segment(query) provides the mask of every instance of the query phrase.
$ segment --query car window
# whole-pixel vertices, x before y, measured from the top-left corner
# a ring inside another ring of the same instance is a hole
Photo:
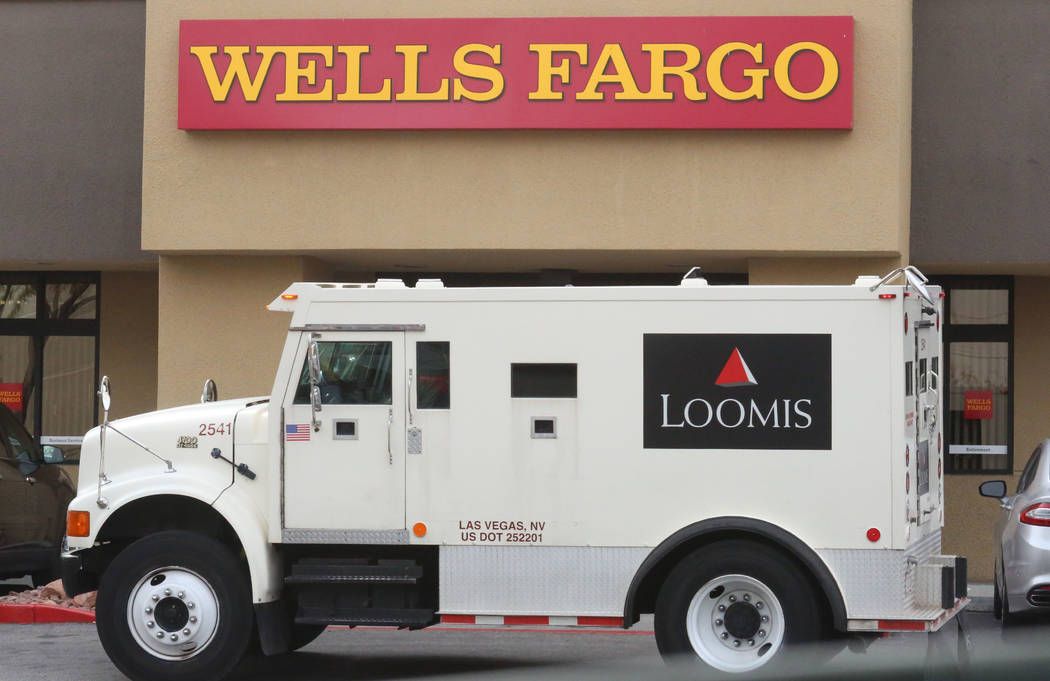
[[[0,405],[0,436],[2,436],[8,457],[21,461],[42,464],[42,456],[35,445],[32,439],[10,410]]]
[[[1039,465],[1042,451],[1042,445],[1034,450],[1027,463],[1019,479],[1016,494],[1020,494],[1026,491],[1032,482]]]
[[[370,342],[317,342],[321,371],[320,392],[322,404],[357,404],[392,405],[392,343],[388,341]],[[308,363],[304,361],[293,404],[310,404],[310,379]]]

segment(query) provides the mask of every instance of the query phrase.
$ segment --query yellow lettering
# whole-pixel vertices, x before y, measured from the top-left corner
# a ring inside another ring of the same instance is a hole
[[[230,64],[220,81],[213,59],[219,48],[211,46],[190,47],[190,52],[197,57],[214,101],[223,103],[227,100],[234,81],[238,81],[246,102],[256,102],[272,62],[273,53],[263,53],[263,58],[254,78],[249,75],[244,58],[249,51],[249,46],[226,46],[222,52],[230,57]]]
[[[362,55],[370,53],[370,46],[354,45],[352,46],[338,46],[337,51],[347,57],[346,90],[337,96],[337,101],[390,101],[392,87],[390,78],[383,79],[381,89],[376,92],[361,92]]]
[[[305,79],[308,86],[317,85],[317,57],[323,57],[326,68],[331,68],[333,64],[333,46],[259,46],[258,50],[265,55],[268,51],[283,53],[285,57],[285,86],[284,91],[276,95],[276,101],[332,101],[333,84],[330,78],[324,78],[324,85],[320,91],[304,93],[300,90],[301,79]],[[301,59],[305,55],[307,59]]]
[[[395,51],[404,55],[404,86],[403,91],[397,94],[395,99],[399,101],[444,101],[449,99],[449,85],[448,78],[442,78],[438,89],[431,92],[420,92],[419,87],[419,67],[420,55],[428,53],[428,45],[396,45]]]
[[[529,51],[538,54],[538,81],[536,90],[528,94],[529,100],[563,100],[563,92],[553,92],[553,80],[556,75],[564,86],[570,82],[570,62],[568,57],[562,58],[556,67],[553,62],[555,53],[573,53],[577,55],[582,66],[587,64],[588,44],[530,44]]]
[[[464,98],[473,101],[482,102],[496,100],[502,93],[505,85],[502,73],[494,67],[501,64],[501,45],[468,44],[460,47],[454,54],[454,68],[462,76],[488,81],[492,85],[486,92],[478,92],[467,89],[460,78],[455,78],[453,84],[453,100],[458,101]],[[466,55],[477,52],[488,55],[492,60],[493,66],[476,64],[466,61]]]
[[[746,101],[751,99],[764,100],[764,81],[769,75],[769,70],[765,68],[751,68],[743,70],[743,75],[750,80],[751,85],[745,90],[739,91],[728,88],[725,84],[723,77],[723,63],[728,56],[735,52],[745,52],[751,56],[757,65],[763,58],[763,42],[752,45],[740,42],[730,42],[719,46],[713,50],[709,58],[706,69],[708,83],[712,91],[722,98],[731,101]]]
[[[774,66],[774,72],[775,80],[780,90],[790,98],[801,101],[812,101],[820,99],[828,95],[836,87],[839,76],[839,66],[836,57],[827,47],[815,42],[798,42],[787,47],[778,56]],[[824,73],[822,81],[816,89],[809,92],[801,92],[794,87],[790,77],[790,68],[793,58],[799,53],[804,51],[811,51],[817,54],[823,62]]]
[[[600,84],[611,83],[619,85],[622,90],[614,95],[615,100],[638,100],[648,98],[638,88],[621,47],[617,44],[605,44],[600,55],[596,61],[586,87],[576,95],[576,100],[591,101],[604,100],[604,93],[596,91]],[[606,71],[611,63],[613,67],[613,73],[607,75]]]
[[[703,101],[707,99],[707,94],[699,90],[697,78],[692,72],[701,63],[701,53],[695,45],[680,43],[669,44],[642,44],[642,51],[651,54],[651,69],[650,90],[645,93],[646,99],[657,100],[674,100],[674,94],[666,89],[666,77],[675,76],[681,79],[685,97],[691,101]],[[669,66],[666,62],[666,55],[670,52],[686,54],[684,63],[678,66]]]

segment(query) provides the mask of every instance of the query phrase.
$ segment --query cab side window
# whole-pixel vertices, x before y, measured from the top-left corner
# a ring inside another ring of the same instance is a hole
[[[323,341],[317,343],[321,369],[321,380],[319,386],[322,404],[367,405],[392,405],[392,344],[388,341],[364,342],[343,342]],[[308,363],[304,360],[293,404],[310,404],[310,377]]]

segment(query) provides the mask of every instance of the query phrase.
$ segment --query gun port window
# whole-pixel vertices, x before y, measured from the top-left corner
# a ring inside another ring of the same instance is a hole
[[[388,341],[372,342],[317,342],[322,375],[319,386],[322,404],[392,405],[392,344]],[[305,358],[294,400],[294,404],[309,404],[310,384],[309,368]]]
[[[416,365],[417,369],[416,390],[416,406],[420,409],[450,409],[450,342],[434,342],[417,342],[416,347]]]
[[[518,398],[577,398],[577,364],[536,364],[514,363],[511,367],[511,396]]]

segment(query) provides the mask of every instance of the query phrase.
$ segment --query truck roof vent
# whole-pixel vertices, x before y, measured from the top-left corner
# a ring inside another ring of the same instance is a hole
[[[379,289],[403,289],[407,287],[403,280],[390,278],[381,278],[376,281],[374,288]]]
[[[421,289],[443,289],[444,285],[442,280],[438,278],[428,278],[424,279],[419,279],[414,288]]]
[[[698,287],[707,286],[708,284],[707,280],[701,276],[701,267],[694,266],[685,274],[679,286],[688,287]]]

